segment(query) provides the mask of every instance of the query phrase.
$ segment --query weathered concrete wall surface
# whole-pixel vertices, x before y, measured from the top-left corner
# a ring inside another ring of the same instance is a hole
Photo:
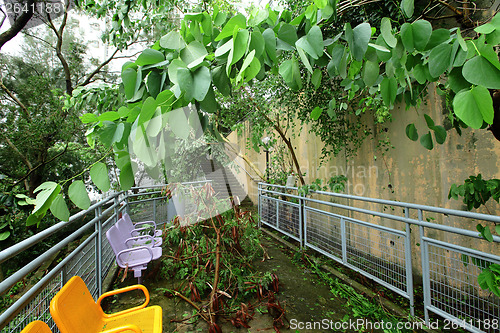
[[[412,109],[405,111],[404,107],[397,107],[392,111],[393,121],[380,125],[374,125],[372,120],[367,116],[364,120],[376,135],[365,140],[357,155],[349,160],[342,156],[338,156],[321,165],[320,158],[322,145],[319,139],[308,133],[307,126],[296,140],[292,140],[307,183],[319,177],[325,181],[331,177],[343,174],[348,178],[347,194],[462,210],[466,210],[464,204],[459,200],[448,199],[448,192],[453,183],[460,184],[471,175],[482,174],[485,179],[500,178],[500,144],[489,131],[465,129],[460,137],[454,129],[449,130],[446,142],[442,145],[438,145],[431,151],[408,139],[405,133],[406,126],[414,122],[420,135],[427,133],[428,129],[423,115],[428,114],[439,125],[444,125],[447,116],[443,110],[441,97],[436,95],[434,89],[429,89],[430,92],[418,110]],[[461,237],[441,234],[433,230],[427,230],[426,235],[438,239],[492,253],[500,253],[499,249],[483,240],[467,239]],[[265,174],[266,163],[265,152],[257,153],[246,148],[246,140],[251,129],[247,125],[241,137],[234,132],[227,138],[239,147],[261,171]],[[425,214],[424,218],[436,223],[445,224],[474,231],[477,222],[454,217],[432,214]],[[238,176],[242,182],[246,184],[252,201],[257,203],[257,185],[245,172],[239,172]],[[381,205],[358,203],[351,200],[350,204],[382,212],[390,210],[394,214],[405,216],[402,208],[385,207]],[[413,256],[416,262],[420,262],[419,236],[418,227],[412,227]],[[369,218],[370,222],[387,226],[399,230],[404,230],[404,225],[398,222],[376,218]],[[496,215],[500,214],[500,206],[491,200],[487,204],[489,212],[483,208],[476,211]],[[386,152],[379,145],[379,141],[387,138],[393,147]],[[368,217],[360,214],[351,214],[351,217],[367,221]],[[374,244],[381,244],[378,235],[371,235]],[[254,174],[243,161],[238,163]],[[410,217],[417,218],[417,211],[411,211]],[[376,245],[372,252],[379,252]]]

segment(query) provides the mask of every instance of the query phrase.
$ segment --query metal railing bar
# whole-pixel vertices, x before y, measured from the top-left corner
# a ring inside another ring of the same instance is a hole
[[[442,214],[481,220],[500,223],[500,216],[489,215],[480,213],[463,211],[423,205],[388,200],[363,197],[352,195],[321,191],[310,191],[310,193],[355,200],[395,206],[413,209],[419,209],[430,212],[440,213]],[[271,184],[267,184],[263,183],[265,186],[296,190],[298,188]],[[296,196],[284,193],[276,192],[262,189],[263,192],[268,192],[292,197],[296,197]],[[304,198],[307,200],[314,200],[312,199]]]
[[[285,231],[284,230],[270,224],[267,224],[269,223],[262,220],[261,219],[261,223],[262,223],[276,230],[293,239],[300,242],[300,239],[298,237],[291,234]]]
[[[460,326],[460,328],[464,328],[471,332],[477,333],[481,333],[485,332],[471,325],[466,321],[458,318],[449,314],[449,313],[445,312],[434,306],[430,305],[427,308],[427,309],[445,318],[446,319],[450,319],[451,321],[464,326]]]
[[[23,277],[35,269],[40,265],[52,255],[61,249],[78,236],[84,233],[85,230],[94,224],[115,208],[115,205],[111,205],[109,208],[102,212],[102,215],[95,217],[66,238],[34,260],[0,283],[0,294],[4,292],[8,289]],[[37,235],[35,235],[26,240],[29,240]],[[20,252],[18,252],[9,257],[12,257]],[[60,223],[66,223],[65,221]],[[8,249],[3,251],[8,251]],[[20,244],[24,242],[20,242]]]
[[[126,203],[129,205],[132,205],[146,202],[158,200],[162,199],[166,199],[169,197],[165,196],[163,197],[147,199],[137,200]]]
[[[273,187],[287,189],[294,190],[298,190],[298,187],[289,187],[281,185],[275,184],[270,184],[261,182],[258,184],[263,185],[269,187]],[[263,189],[261,189],[265,191],[267,190]]]
[[[151,195],[164,193],[161,191],[156,191],[154,192],[142,192],[134,194],[129,194],[128,196],[129,198],[133,198],[141,196],[149,196]]]
[[[319,214],[326,215],[337,218],[343,218],[348,221],[357,224],[359,224],[372,228],[388,232],[396,235],[405,237],[406,233],[402,231],[378,225],[368,222],[348,217],[348,216],[336,214],[334,213],[323,211],[322,210],[307,206],[304,207],[308,211],[312,211]]]
[[[414,209],[420,209],[425,211],[439,213],[443,214],[482,220],[499,223],[500,221],[500,216],[497,216],[479,213],[456,210],[437,207],[395,201],[380,199],[363,197],[345,194],[336,193],[321,191],[313,191],[309,192],[318,194],[355,200],[382,204]]]
[[[450,243],[445,242],[430,238],[426,237],[422,237],[422,240],[442,248],[446,250],[452,249],[457,251],[460,252],[464,252],[469,255],[474,256],[476,256],[486,258],[496,262],[496,263],[500,263],[499,257],[496,255],[491,254],[473,249],[464,247]]]
[[[345,266],[369,278],[389,289],[408,299],[409,299],[409,297],[408,293],[389,283],[363,270],[358,267],[348,263],[344,263]],[[404,284],[406,283],[401,283]]]
[[[0,264],[13,257],[23,251],[40,242],[46,238],[52,235],[58,231],[68,226],[73,222],[77,220],[87,214],[93,212],[96,208],[106,204],[109,200],[114,198],[114,195],[107,198],[106,201],[99,202],[93,205],[87,210],[79,212],[70,217],[68,222],[60,222],[30,237],[0,252]],[[109,208],[105,210],[105,212],[109,210]]]
[[[343,205],[334,203],[317,200],[308,198],[303,199],[307,201],[323,204],[333,207],[340,208],[348,210],[366,214],[385,218],[393,220],[412,224],[438,230],[445,231],[453,233],[476,238],[483,239],[481,235],[476,231],[472,231],[464,229],[461,229],[449,226],[436,224],[434,223],[421,221],[409,218],[392,215],[386,213],[382,213],[365,209]],[[500,242],[500,236],[493,235],[493,240],[496,242]]]
[[[56,275],[60,274],[61,269],[72,259],[79,253],[95,238],[97,232],[94,232],[55,267],[51,270],[38,282],[0,315],[0,330],[4,328],[10,320],[14,318],[21,310],[25,306],[35,297],[38,295],[39,291],[46,287]],[[79,229],[88,228],[92,225],[91,221],[83,227]],[[43,255],[36,259],[38,262]],[[5,280],[0,283],[0,286],[4,284]],[[65,240],[71,237],[72,236],[65,238]],[[65,247],[68,244],[64,244]]]

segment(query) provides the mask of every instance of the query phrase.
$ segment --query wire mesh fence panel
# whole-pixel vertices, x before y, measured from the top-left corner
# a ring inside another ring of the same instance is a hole
[[[443,313],[449,318],[454,319],[457,326],[472,330],[476,329],[485,332],[500,332],[500,299],[488,290],[481,289],[478,282],[478,276],[485,267],[489,266],[492,262],[485,257],[471,255],[465,251],[458,250],[452,245],[448,247],[441,244],[434,244],[430,242],[427,244],[430,302],[430,310],[434,312]]]
[[[46,323],[51,327],[53,333],[59,332],[50,314],[50,301],[62,287],[61,274],[55,276],[17,315],[14,319],[13,319],[2,329],[1,333],[17,333],[21,332],[23,328],[33,321],[38,320],[44,321]]]
[[[287,202],[282,201],[278,201],[278,222],[277,226],[282,232],[295,239],[300,240],[301,233],[300,232],[301,225],[300,224],[300,209],[299,205]]]
[[[92,295],[96,300],[98,296],[98,288],[96,278],[96,258],[95,235],[92,240],[80,251],[72,258],[66,266],[66,274],[67,280],[74,276],[79,276],[83,279]]]
[[[144,221],[154,221],[155,219],[154,212],[155,214],[155,204],[154,200],[149,200],[146,201],[129,202],[129,206],[128,213],[131,219],[134,223]]]
[[[345,225],[346,233],[346,246],[347,264],[353,266],[369,275],[380,282],[388,284],[394,291],[400,291],[405,295],[407,291],[406,271],[405,262],[406,258],[405,253],[405,237],[404,233],[399,233],[395,230],[389,231],[370,226],[346,219]]]
[[[332,216],[323,212],[306,207],[305,208],[305,218],[306,222],[305,239],[305,245],[314,249],[338,261],[342,261],[342,247],[341,224],[340,218]]]
[[[262,204],[261,213],[262,214],[261,219],[262,223],[272,226],[275,228],[277,227],[276,205],[276,200],[268,197],[262,197],[261,200],[261,206]]]
[[[105,279],[109,272],[115,261],[115,255],[112,249],[110,244],[105,235],[108,230],[116,223],[112,220],[107,223],[103,224],[102,230],[101,245],[101,262],[102,266],[101,271],[101,277],[102,281]]]

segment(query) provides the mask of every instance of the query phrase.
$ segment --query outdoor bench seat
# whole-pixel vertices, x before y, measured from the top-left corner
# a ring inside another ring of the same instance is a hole
[[[61,333],[92,333],[96,332],[111,333],[123,332],[148,333],[158,333],[162,332],[162,308],[158,306],[154,306],[146,307],[150,299],[148,290],[143,285],[135,285],[108,292],[101,295],[96,302],[82,279],[78,276],[74,276],[68,281],[54,297],[50,303],[50,312],[55,322]],[[110,314],[105,314],[100,304],[104,298],[118,294],[128,292],[134,290],[142,290],[145,297],[144,303],[138,306],[114,313]]]
[[[162,236],[162,231],[161,229],[157,229],[157,224],[153,221],[144,221],[138,222],[134,224],[131,219],[128,213],[124,213],[122,217],[126,224],[130,232],[131,236],[136,236],[140,234],[138,233],[145,232],[151,232],[151,236],[158,237]]]
[[[130,246],[127,245],[128,241],[135,239],[133,238],[125,238],[116,225],[113,225],[106,233],[106,237],[108,240],[115,255],[118,266],[125,269],[129,269],[134,271],[134,277],[138,278],[140,283],[142,275],[142,271],[146,269],[148,263],[161,257],[163,248],[150,245],[137,245],[133,244]],[[143,238],[139,236],[135,240],[139,240]]]
[[[125,238],[125,244],[129,247],[140,246],[142,245],[151,247],[155,246],[157,247],[162,245],[163,241],[160,237],[154,237],[148,234],[142,234],[140,233],[136,236],[130,236],[135,234],[130,230],[130,225],[121,217],[115,225],[121,233],[124,240]]]

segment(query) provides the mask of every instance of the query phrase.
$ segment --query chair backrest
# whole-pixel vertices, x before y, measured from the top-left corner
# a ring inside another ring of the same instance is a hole
[[[97,332],[101,331],[100,325],[103,317],[103,312],[95,302],[83,280],[78,276],[74,276],[67,282],[50,302],[50,312],[61,333],[80,333]]]
[[[134,229],[134,225],[128,213],[124,213],[122,216],[122,218],[131,229],[132,230]]]
[[[39,321],[33,321],[24,328],[21,332],[22,333],[52,333],[49,327],[45,322]]]
[[[123,239],[125,240],[133,236],[132,233],[134,229],[134,227],[131,221],[129,223],[125,217],[121,217],[115,225],[117,227],[121,234]],[[128,214],[124,214],[127,215],[128,217]]]
[[[124,238],[122,234],[115,224],[106,232],[106,236],[112,248],[115,255],[116,256],[121,251],[127,248],[126,244],[125,243],[126,238]]]

